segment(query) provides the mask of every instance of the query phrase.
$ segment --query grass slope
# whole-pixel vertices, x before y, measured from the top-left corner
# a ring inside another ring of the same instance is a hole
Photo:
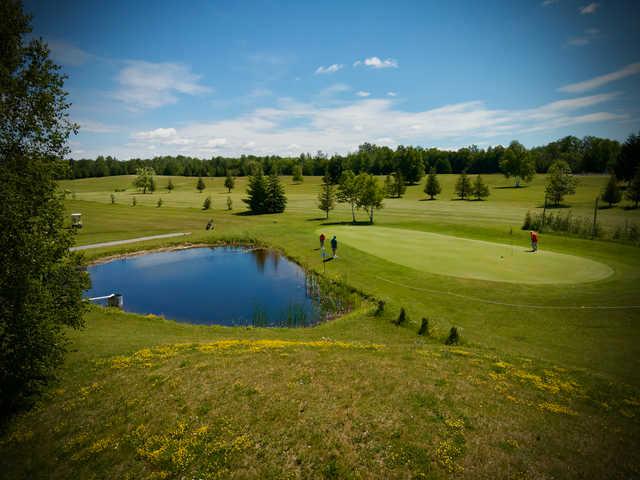
[[[513,307],[502,303],[556,306],[635,305],[640,297],[640,248],[544,234],[543,247],[546,251],[570,255],[605,265],[615,273],[599,281],[540,285],[491,281],[447,275],[441,270],[417,269],[371,252],[356,238],[357,247],[341,242],[339,259],[326,263],[327,274],[388,302],[384,314],[375,317],[371,306],[314,328],[294,330],[202,327],[96,308],[89,313],[85,330],[70,332],[71,350],[59,379],[33,410],[13,419],[0,437],[0,470],[5,478],[451,478],[631,478],[640,475],[640,314],[637,309],[611,310]],[[340,205],[327,222],[316,208],[317,177],[296,185],[285,179],[289,205],[284,215],[244,216],[242,202],[245,184],[241,178],[231,195],[235,209],[227,212],[223,179],[207,179],[207,191],[198,195],[194,179],[173,178],[176,191],[142,196],[132,191],[129,176],[62,182],[77,198],[68,202],[68,210],[83,212],[86,225],[76,238],[80,244],[178,231],[192,231],[191,243],[256,239],[276,247],[312,270],[324,269],[317,250],[317,231],[339,229],[351,219],[348,207]],[[422,239],[424,233],[446,235],[451,243],[469,239],[528,248],[528,235],[518,229],[526,210],[539,208],[545,179],[538,177],[530,187],[513,190],[501,176],[487,176],[493,195],[485,202],[450,201],[456,176],[440,176],[445,189],[441,200],[423,201],[422,186],[410,186],[404,199],[385,200],[385,209],[375,216],[377,225]],[[576,214],[587,214],[606,177],[582,177],[577,196],[568,199]],[[88,259],[121,252],[176,244],[179,240],[167,239],[86,252]],[[639,212],[617,208],[601,211],[604,224],[639,220]],[[463,345],[447,348],[442,343],[452,324],[462,331]],[[422,316],[430,319],[431,335],[421,338],[415,334]],[[402,306],[411,320],[399,328],[392,324]],[[214,198],[212,211],[201,211],[201,203],[209,193]],[[203,228],[209,218],[215,218],[216,230],[207,233]],[[117,188],[128,191],[115,193],[118,204],[110,205],[109,195]],[[139,206],[128,206],[135,193]],[[161,194],[165,205],[154,207]]]

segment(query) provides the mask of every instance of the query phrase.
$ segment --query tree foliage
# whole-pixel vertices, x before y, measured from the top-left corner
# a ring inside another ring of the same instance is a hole
[[[355,180],[357,195],[356,204],[358,208],[365,210],[368,214],[370,223],[374,224],[374,210],[383,208],[384,190],[377,180],[377,178],[372,175],[366,173],[362,173],[357,176]]]
[[[512,141],[506,150],[500,162],[500,167],[503,173],[508,178],[515,177],[515,186],[519,187],[521,181],[527,182],[531,181],[535,173],[535,164],[528,151],[522,144],[517,141]]]
[[[331,182],[331,180],[328,171],[323,178],[323,181],[321,185],[321,189],[318,195],[318,208],[324,212],[325,212],[327,219],[329,216],[329,212],[335,208],[335,202],[336,198],[335,187]]]
[[[150,167],[141,167],[137,169],[136,176],[134,180],[133,185],[137,188],[142,190],[145,195],[147,190],[151,191],[155,190],[155,182],[153,178],[155,171]]]
[[[200,194],[206,187],[206,185],[202,177],[199,177],[197,181],[196,187]]]
[[[304,182],[303,181],[303,171],[301,165],[294,165],[292,169],[292,181],[298,183]]]
[[[398,172],[394,172],[393,174],[387,176],[385,180],[385,185],[384,187],[386,195],[391,198],[401,198],[406,191],[406,186],[402,174]]]
[[[472,194],[472,185],[470,180],[466,173],[462,173],[458,178],[455,187],[455,191],[459,198],[463,200]]]
[[[424,191],[429,196],[432,201],[435,197],[441,193],[441,187],[437,177],[436,169],[435,167],[431,169],[427,179]]]
[[[265,209],[265,213],[281,213],[285,211],[287,200],[284,189],[277,174],[272,172],[267,179]]]
[[[577,180],[572,174],[569,164],[565,161],[560,160],[555,162],[550,166],[547,177],[547,182],[545,192],[547,196],[555,206],[559,206],[565,195],[575,194],[577,184]]]
[[[615,175],[611,175],[604,190],[602,194],[602,200],[608,203],[610,207],[614,204],[619,203],[622,198],[622,193],[618,185],[618,181]]]
[[[338,202],[342,203],[346,203],[350,205],[352,214],[352,222],[356,223],[356,217],[355,213],[357,205],[358,195],[358,187],[355,174],[351,170],[347,170],[342,173],[338,187],[337,198]]]
[[[167,187],[166,187],[169,192],[170,193],[175,187],[173,183],[171,178],[169,178],[167,185]]]
[[[626,190],[625,195],[626,198],[634,203],[634,207],[638,209],[638,204],[640,201],[640,165],[636,170],[635,174]]]
[[[67,95],[63,88],[65,78],[49,58],[49,49],[40,39],[25,40],[30,31],[30,17],[24,14],[20,2],[7,0],[0,2],[0,120],[0,224],[3,230],[0,239],[0,414],[4,416],[27,403],[49,380],[62,360],[65,349],[64,327],[81,328],[83,312],[82,291],[89,286],[88,278],[81,268],[81,257],[68,251],[73,242],[72,233],[64,227],[64,209],[62,196],[57,190],[55,179],[63,175],[62,157],[68,153],[67,142],[69,135],[78,129],[68,118]]]
[[[208,195],[205,199],[203,203],[203,210],[209,210],[211,207],[212,203],[212,199],[210,195]]]
[[[235,180],[231,174],[227,172],[227,175],[225,179],[224,186],[228,189],[228,193],[231,193],[231,191],[235,186]]]
[[[615,169],[616,176],[621,180],[629,182],[632,180],[637,171],[640,166],[640,133],[630,135],[622,146],[620,152],[618,160]]]
[[[472,195],[478,200],[482,200],[490,195],[490,191],[488,186],[484,182],[481,175],[477,175],[475,180],[472,186]]]
[[[283,187],[278,177],[275,173],[271,174],[268,178],[264,176],[261,169],[258,169],[255,175],[251,176],[249,182],[247,189],[247,198],[243,199],[253,214],[276,213],[284,212],[287,201]]]

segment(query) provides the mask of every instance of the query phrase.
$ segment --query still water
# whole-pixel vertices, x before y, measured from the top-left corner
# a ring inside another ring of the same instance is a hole
[[[118,293],[124,296],[124,310],[142,314],[151,313],[182,322],[209,325],[305,326],[317,323],[322,315],[313,297],[315,286],[311,285],[304,270],[275,251],[234,247],[214,247],[152,253],[115,260],[88,268],[93,287],[86,293],[89,298]]]

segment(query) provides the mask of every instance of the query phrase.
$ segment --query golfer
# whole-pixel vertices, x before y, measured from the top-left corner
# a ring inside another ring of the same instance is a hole
[[[320,244],[320,248],[323,250],[326,237],[325,237],[324,233],[321,233],[319,238]]]
[[[331,240],[331,246],[332,250],[333,258],[337,258],[336,251],[337,251],[338,243],[335,235],[334,235]]]
[[[532,252],[536,252],[538,249],[538,236],[537,232],[532,230],[533,231],[530,231],[531,244]]]

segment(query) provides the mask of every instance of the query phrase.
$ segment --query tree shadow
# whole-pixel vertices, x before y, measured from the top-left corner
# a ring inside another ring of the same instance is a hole
[[[435,201],[438,199],[434,198],[423,198],[421,199],[418,200],[422,202],[428,201],[426,202]]]
[[[637,210],[635,209],[639,208],[634,205],[627,205],[622,208],[625,210]]]
[[[305,220],[307,221],[321,221],[326,220],[326,217],[315,217],[317,218],[311,218]]]
[[[546,209],[549,210],[558,210],[571,208],[571,206],[566,204],[552,205],[547,204]],[[541,209],[545,207],[543,203],[536,208],[541,208]]]
[[[356,221],[355,223],[350,221],[341,221],[337,222],[325,222],[321,225],[328,226],[348,225],[353,226],[365,226],[370,225],[372,224],[368,221]]]
[[[495,186],[491,188],[498,189],[519,189],[528,188],[528,185],[522,185],[518,186],[513,185],[509,186]]]
[[[323,262],[326,263],[331,261],[334,260],[334,257],[330,256],[330,257],[324,259]]]
[[[598,207],[598,210],[607,210],[611,209],[616,208],[616,205],[603,205]]]

